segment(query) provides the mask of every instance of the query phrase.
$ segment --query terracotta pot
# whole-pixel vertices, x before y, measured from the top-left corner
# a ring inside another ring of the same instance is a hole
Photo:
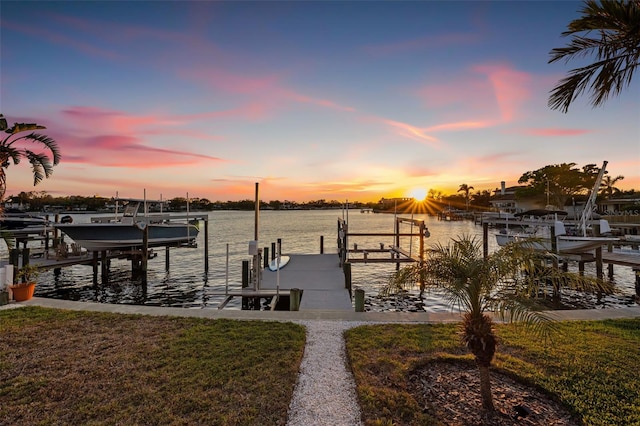
[[[14,300],[18,302],[28,300],[32,298],[34,293],[36,282],[28,283],[19,284],[11,286],[12,291]]]

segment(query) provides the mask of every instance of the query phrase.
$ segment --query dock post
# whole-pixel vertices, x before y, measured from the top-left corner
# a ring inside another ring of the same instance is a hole
[[[102,284],[106,285],[108,282],[108,275],[107,256],[106,251],[102,250],[104,251],[101,251],[101,276]]]
[[[28,247],[24,247],[22,250],[22,266],[28,265],[30,260],[30,250]]]
[[[483,235],[483,257],[486,259],[488,256],[489,251],[488,248],[488,222],[484,222],[482,223]]]
[[[60,231],[59,229],[54,227],[53,236],[52,246],[54,249],[58,247],[57,246],[59,242],[60,235]],[[60,215],[56,214],[54,218],[54,222],[57,223],[61,222],[60,221]]]
[[[19,249],[13,248],[15,249],[10,249],[9,258],[9,263],[13,265],[15,269],[18,269],[19,265]]]
[[[636,294],[639,298],[640,296],[640,268],[633,268],[633,271],[635,275],[635,288]]]
[[[596,266],[596,274],[598,279],[603,279],[603,264],[602,251],[602,247],[599,247],[595,249]]]
[[[273,242],[271,244],[271,260],[274,260],[276,256],[276,244],[277,243]]]
[[[247,288],[249,283],[249,261],[244,260],[246,261],[242,261],[242,288]]]
[[[324,237],[322,236],[320,236],[320,254],[324,254]]]
[[[45,258],[49,257],[48,256],[49,250],[49,232],[45,224],[44,240]],[[45,223],[49,223],[49,214],[45,215]]]
[[[97,282],[98,268],[98,254],[97,250],[92,252],[93,258],[92,266],[93,272],[93,284],[96,285],[98,281]]]
[[[147,285],[147,273],[148,265],[149,247],[148,242],[149,232],[149,228],[148,224],[144,227],[143,234],[143,246],[141,260],[141,265],[142,285],[145,286]]]
[[[205,273],[209,273],[209,239],[208,218],[208,214],[204,220],[204,228],[205,232],[204,238],[204,242],[205,260],[204,265]]]
[[[269,266],[269,247],[265,247],[263,248],[264,254],[263,263],[263,267],[266,268]]]
[[[614,264],[612,263],[608,263],[608,276],[609,280],[613,280],[614,276]],[[609,242],[607,246],[607,250],[608,252],[612,252],[613,250],[613,243],[611,242]]]
[[[352,280],[351,263],[346,261],[343,265],[343,269],[345,277],[345,287],[349,292],[350,298],[352,295]]]
[[[364,299],[365,293],[363,289],[359,288],[358,287],[355,291],[355,312],[364,312]]]
[[[290,311],[299,311],[300,305],[301,294],[301,290],[297,288],[292,288],[290,291]]]
[[[244,260],[246,261],[242,261],[242,285],[241,283],[242,288],[248,288],[249,284],[249,261]],[[243,296],[242,299],[242,305],[241,309],[243,310],[247,310],[249,309],[249,305],[248,298]]]
[[[170,270],[170,251],[169,246],[166,246],[165,249],[165,270],[168,271]]]

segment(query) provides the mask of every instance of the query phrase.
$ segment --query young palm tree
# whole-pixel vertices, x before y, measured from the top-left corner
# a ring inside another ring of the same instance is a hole
[[[458,192],[464,192],[465,196],[466,206],[467,211],[469,208],[469,194],[472,189],[474,189],[474,187],[473,186],[469,186],[466,184],[461,184],[458,190]]]
[[[33,132],[33,130],[47,129],[46,127],[33,123],[14,123],[13,127],[8,127],[7,121],[1,113],[0,115],[0,131],[3,131],[9,135],[0,141],[0,200],[3,200],[6,190],[6,170],[12,162],[15,165],[19,164],[22,158],[26,158],[31,165],[34,178],[34,187],[45,178],[50,177],[53,172],[53,167],[59,163],[61,157],[57,143],[55,140],[47,136]],[[49,151],[50,156],[45,152],[36,152],[17,142],[31,142],[40,144]],[[31,133],[25,135],[17,136],[19,133],[31,131]]]
[[[439,289],[447,295],[452,308],[456,308],[463,312],[461,327],[462,341],[474,356],[479,372],[482,408],[489,413],[494,412],[489,369],[497,347],[497,338],[494,332],[492,314],[501,319],[522,322],[530,330],[546,338],[554,328],[552,318],[541,311],[542,307],[540,295],[546,293],[549,282],[554,288],[569,287],[585,291],[612,292],[611,285],[595,279],[564,272],[557,269],[540,267],[541,253],[533,250],[523,243],[512,243],[485,257],[482,250],[482,243],[478,237],[464,236],[452,239],[449,245],[437,244],[430,252],[425,263],[406,267],[395,273],[388,288],[388,292],[419,282],[424,283],[426,289]]]
[[[568,30],[562,33],[563,36],[572,36],[572,40],[567,47],[552,49],[549,64],[563,59],[567,62],[571,59],[595,55],[597,61],[592,64],[571,70],[568,76],[561,80],[551,92],[548,103],[551,109],[558,109],[566,113],[572,101],[587,89],[591,90],[591,105],[596,106],[600,105],[612,94],[619,94],[625,86],[630,84],[634,71],[640,64],[640,0],[622,0],[608,1],[587,0],[580,11],[582,17],[572,21],[568,26]],[[587,35],[593,32],[597,36],[592,38]]]
[[[620,175],[614,178],[606,174],[602,179],[600,191],[609,198],[611,198],[614,192],[620,192],[619,188],[615,187],[615,184],[619,181],[624,179],[624,176]]]

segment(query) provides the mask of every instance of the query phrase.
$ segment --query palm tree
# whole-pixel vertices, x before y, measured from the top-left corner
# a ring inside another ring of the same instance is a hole
[[[607,198],[611,198],[614,192],[620,192],[619,188],[615,187],[615,184],[619,181],[624,179],[624,176],[620,175],[614,178],[608,175],[605,175],[602,180],[600,189],[601,193],[607,196]]]
[[[3,200],[6,190],[6,170],[12,162],[15,165],[19,164],[22,158],[26,158],[30,162],[34,178],[34,187],[45,178],[50,177],[53,172],[53,167],[59,163],[61,157],[57,143],[55,140],[47,136],[33,132],[35,130],[46,129],[46,127],[33,123],[15,123],[12,127],[8,128],[7,121],[1,113],[0,116],[0,129],[9,135],[0,141],[0,200]],[[26,142],[31,142],[38,143],[44,146],[49,152],[50,156],[42,152],[35,152],[18,144],[17,142]],[[31,131],[31,133],[20,136],[15,136],[19,133]]]
[[[463,313],[461,328],[462,341],[473,355],[479,372],[482,407],[489,415],[495,411],[493,402],[489,369],[497,347],[497,339],[493,327],[492,313],[502,320],[521,321],[528,330],[547,338],[554,327],[553,319],[541,312],[543,299],[540,295],[550,294],[558,288],[569,287],[584,291],[612,292],[612,285],[595,279],[561,271],[557,268],[545,268],[540,266],[542,253],[534,251],[524,243],[512,243],[485,257],[482,250],[482,242],[478,237],[464,236],[452,239],[449,245],[437,244],[430,252],[425,262],[403,268],[395,273],[386,289],[387,293],[415,283],[424,283],[425,289],[439,289],[445,293],[452,308],[456,308]],[[553,289],[547,289],[550,283]]]
[[[469,194],[472,189],[474,189],[474,187],[473,186],[469,186],[466,184],[461,184],[457,192],[464,192],[465,196],[466,206],[467,211],[469,208]]]
[[[583,92],[587,89],[591,90],[591,105],[596,106],[600,105],[612,94],[619,94],[625,86],[630,84],[634,71],[640,64],[640,0],[622,0],[608,1],[586,0],[580,12],[583,16],[568,24],[568,31],[563,32],[562,36],[573,36],[572,40],[567,47],[552,49],[549,64],[563,59],[568,62],[571,58],[581,58],[586,56],[595,55],[596,63],[571,70],[568,76],[561,80],[551,92],[548,103],[551,109],[558,109],[566,113],[571,103]],[[592,32],[598,36],[593,38],[587,36]]]

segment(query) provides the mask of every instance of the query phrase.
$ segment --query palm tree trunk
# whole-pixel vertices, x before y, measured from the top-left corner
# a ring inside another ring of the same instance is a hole
[[[495,409],[493,402],[492,396],[491,387],[490,375],[488,366],[478,365],[480,382],[480,391],[482,402],[482,406],[485,411],[494,411]]]

